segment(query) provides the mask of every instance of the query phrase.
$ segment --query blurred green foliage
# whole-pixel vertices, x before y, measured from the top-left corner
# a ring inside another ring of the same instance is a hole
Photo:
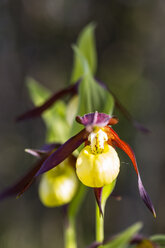
[[[54,106],[43,113],[42,117],[45,123],[47,128],[46,135],[46,142],[52,143],[54,142],[61,143],[65,142],[68,137],[69,133],[69,124],[67,123],[66,116],[66,105],[64,101],[60,100],[53,105]],[[47,89],[40,84],[35,80],[31,78],[27,78],[27,80],[26,81],[30,96],[35,106],[38,106],[44,103],[50,97],[52,93]]]

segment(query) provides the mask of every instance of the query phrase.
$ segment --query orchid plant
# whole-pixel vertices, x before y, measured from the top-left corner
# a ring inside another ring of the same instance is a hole
[[[156,213],[152,203],[143,185],[133,150],[126,142],[119,138],[118,134],[114,130],[112,126],[118,123],[118,118],[112,115],[114,106],[118,107],[132,124],[143,132],[148,132],[148,130],[132,118],[128,111],[124,108],[112,91],[102,82],[95,77],[97,62],[94,34],[95,25],[89,24],[81,33],[78,39],[77,44],[73,46],[74,54],[74,64],[69,86],[52,95],[49,91],[32,79],[28,78],[28,86],[31,98],[36,106],[36,107],[17,118],[18,121],[42,116],[47,127],[46,144],[39,149],[26,149],[27,152],[38,158],[38,161],[32,169],[16,184],[3,191],[0,195],[1,200],[9,196],[14,195],[19,196],[26,191],[37,176],[42,175],[39,186],[39,196],[41,201],[46,207],[67,206],[67,210],[68,224],[64,231],[65,239],[65,248],[77,248],[76,240],[75,223],[76,216],[85,196],[86,191],[88,187],[93,188],[94,193],[96,200],[96,242],[89,247],[125,247],[142,226],[138,223],[106,244],[104,241],[104,210],[107,198],[112,195],[120,169],[120,160],[116,151],[116,147],[122,149],[128,156],[131,160],[138,178],[138,185],[140,196],[155,218]],[[70,96],[69,101],[62,100],[66,95]]]

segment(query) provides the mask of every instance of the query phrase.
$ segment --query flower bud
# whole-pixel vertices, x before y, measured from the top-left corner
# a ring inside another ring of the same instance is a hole
[[[118,175],[120,167],[120,162],[117,153],[113,147],[107,144],[104,145],[104,150],[100,153],[96,154],[92,152],[91,146],[87,146],[83,148],[78,157],[76,164],[76,171],[79,178],[81,182],[87,186],[96,188],[98,187],[102,187],[111,183],[115,180]]]
[[[40,182],[39,189],[39,196],[41,201],[45,206],[50,207],[60,206],[68,203],[71,201],[75,194],[78,186],[78,181],[73,167],[69,164],[71,160],[67,159],[66,160],[56,167],[52,169],[43,175]]]

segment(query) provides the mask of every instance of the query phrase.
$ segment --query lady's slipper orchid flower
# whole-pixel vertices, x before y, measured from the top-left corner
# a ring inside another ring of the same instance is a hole
[[[24,177],[25,181],[30,183],[35,177],[48,171],[52,169],[58,165],[68,157],[75,150],[83,143],[85,143],[85,148],[83,148],[78,157],[76,165],[77,169],[77,174],[80,180],[86,185],[94,188],[95,193],[97,202],[99,204],[101,195],[102,187],[113,182],[116,178],[119,172],[120,164],[118,156],[114,148],[119,147],[128,155],[132,162],[135,170],[138,177],[138,186],[140,195],[142,199],[146,205],[156,218],[155,211],[151,201],[142,183],[135,156],[133,151],[129,145],[125,142],[121,140],[117,134],[110,126],[117,123],[118,119],[109,115],[102,113],[95,112],[93,113],[87,114],[81,117],[77,115],[76,119],[80,124],[84,125],[85,128],[77,134],[71,138],[62,145],[55,151],[45,159],[41,165],[36,167],[32,169],[31,174]],[[20,186],[20,192],[22,189]],[[8,195],[10,192],[8,189]]]
[[[61,206],[70,202],[73,198],[77,190],[78,186],[78,180],[74,169],[75,163],[71,156],[69,158],[65,159],[62,163],[58,165],[58,167],[52,169],[44,174],[43,175],[40,181],[39,188],[39,195],[40,199],[44,206],[51,207]]]
[[[117,134],[110,126],[117,123],[118,121],[116,118],[103,113],[94,112],[94,113],[87,114],[82,117],[78,116],[76,119],[78,122],[85,126],[85,129],[84,129],[76,135],[71,138],[52,154],[43,164],[39,170],[36,175],[42,174],[47,171],[56,166],[72,152],[77,148],[84,142],[87,144],[94,145],[90,143],[91,138],[91,133],[96,132],[101,129],[105,134],[105,136],[101,138],[98,142],[98,148],[99,146],[99,142],[102,142],[102,138],[106,143],[106,144],[112,147],[119,147],[128,155],[132,162],[138,177],[138,184],[140,195],[144,202],[151,211],[155,217],[156,215],[154,208],[150,199],[142,183],[141,179],[137,165],[135,156],[133,151],[129,145],[125,142],[121,140]],[[107,181],[103,180],[102,184],[94,185],[96,184],[90,185],[95,188],[99,188],[111,182],[112,179],[110,174],[111,180]],[[113,180],[117,177],[119,168],[119,163],[116,155],[115,161],[117,161],[117,166],[115,167],[115,171],[114,175]],[[92,169],[95,163],[96,159],[92,159]],[[81,152],[78,158],[78,161],[81,157]],[[96,176],[100,173],[97,171]],[[79,174],[78,172],[78,176],[81,177]],[[96,137],[94,142],[96,142]],[[96,169],[93,169],[93,173],[94,171]],[[105,138],[106,136],[107,134],[107,138]],[[97,153],[97,146],[96,151]],[[101,168],[101,162],[100,165]]]

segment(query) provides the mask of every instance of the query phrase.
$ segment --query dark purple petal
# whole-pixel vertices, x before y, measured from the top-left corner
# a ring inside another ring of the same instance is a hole
[[[56,166],[66,159],[69,155],[81,145],[87,138],[89,134],[87,130],[83,129],[83,130],[79,132],[79,133],[72,137],[62,145],[46,159],[39,171],[37,172],[36,176],[37,176],[47,171],[48,171]]]
[[[80,81],[77,82],[77,83],[68,87],[64,89],[59,91],[49,98],[45,103],[40,106],[36,107],[29,111],[21,115],[16,118],[16,121],[21,121],[27,119],[34,118],[40,116],[43,112],[49,108],[58,100],[67,94],[73,94],[73,95],[77,93],[78,92],[78,88]]]
[[[116,95],[112,92],[113,91],[109,89],[109,87],[102,82],[98,80],[96,80],[96,82],[109,92],[114,98],[116,107],[121,111],[128,121],[132,122],[133,126],[140,131],[147,134],[148,133],[152,132],[151,131],[143,125],[134,119],[133,117],[123,105],[119,100]]]
[[[76,119],[77,122],[85,126],[87,130],[91,131],[95,125],[96,126],[103,127],[107,125],[112,125],[117,123],[118,121],[119,120],[115,117],[113,117],[107,114],[103,113],[99,113],[96,111],[97,112],[87,114],[81,117],[82,116],[77,116]]]
[[[153,214],[156,219],[156,213],[153,205],[150,198],[145,189],[143,185],[139,174],[138,176],[138,186],[140,195],[142,199],[146,205],[150,210]]]
[[[86,248],[98,248],[101,244],[102,246],[102,242],[94,242],[89,246]]]
[[[103,216],[103,213],[101,205],[102,195],[102,193],[103,187],[99,188],[94,188],[94,190],[96,201],[98,205],[99,209],[101,215]]]
[[[58,143],[52,143],[50,144],[46,144],[42,147],[40,148],[42,149],[30,149],[32,148],[28,149],[25,149],[26,152],[36,157],[41,158],[43,155],[48,154],[54,150],[55,149],[57,148],[62,144]]]
[[[10,196],[20,196],[24,191],[28,189],[32,183],[34,179],[35,175],[40,168],[46,157],[45,157],[36,164],[28,173],[15,184],[5,190],[0,193],[0,200],[2,200]]]

